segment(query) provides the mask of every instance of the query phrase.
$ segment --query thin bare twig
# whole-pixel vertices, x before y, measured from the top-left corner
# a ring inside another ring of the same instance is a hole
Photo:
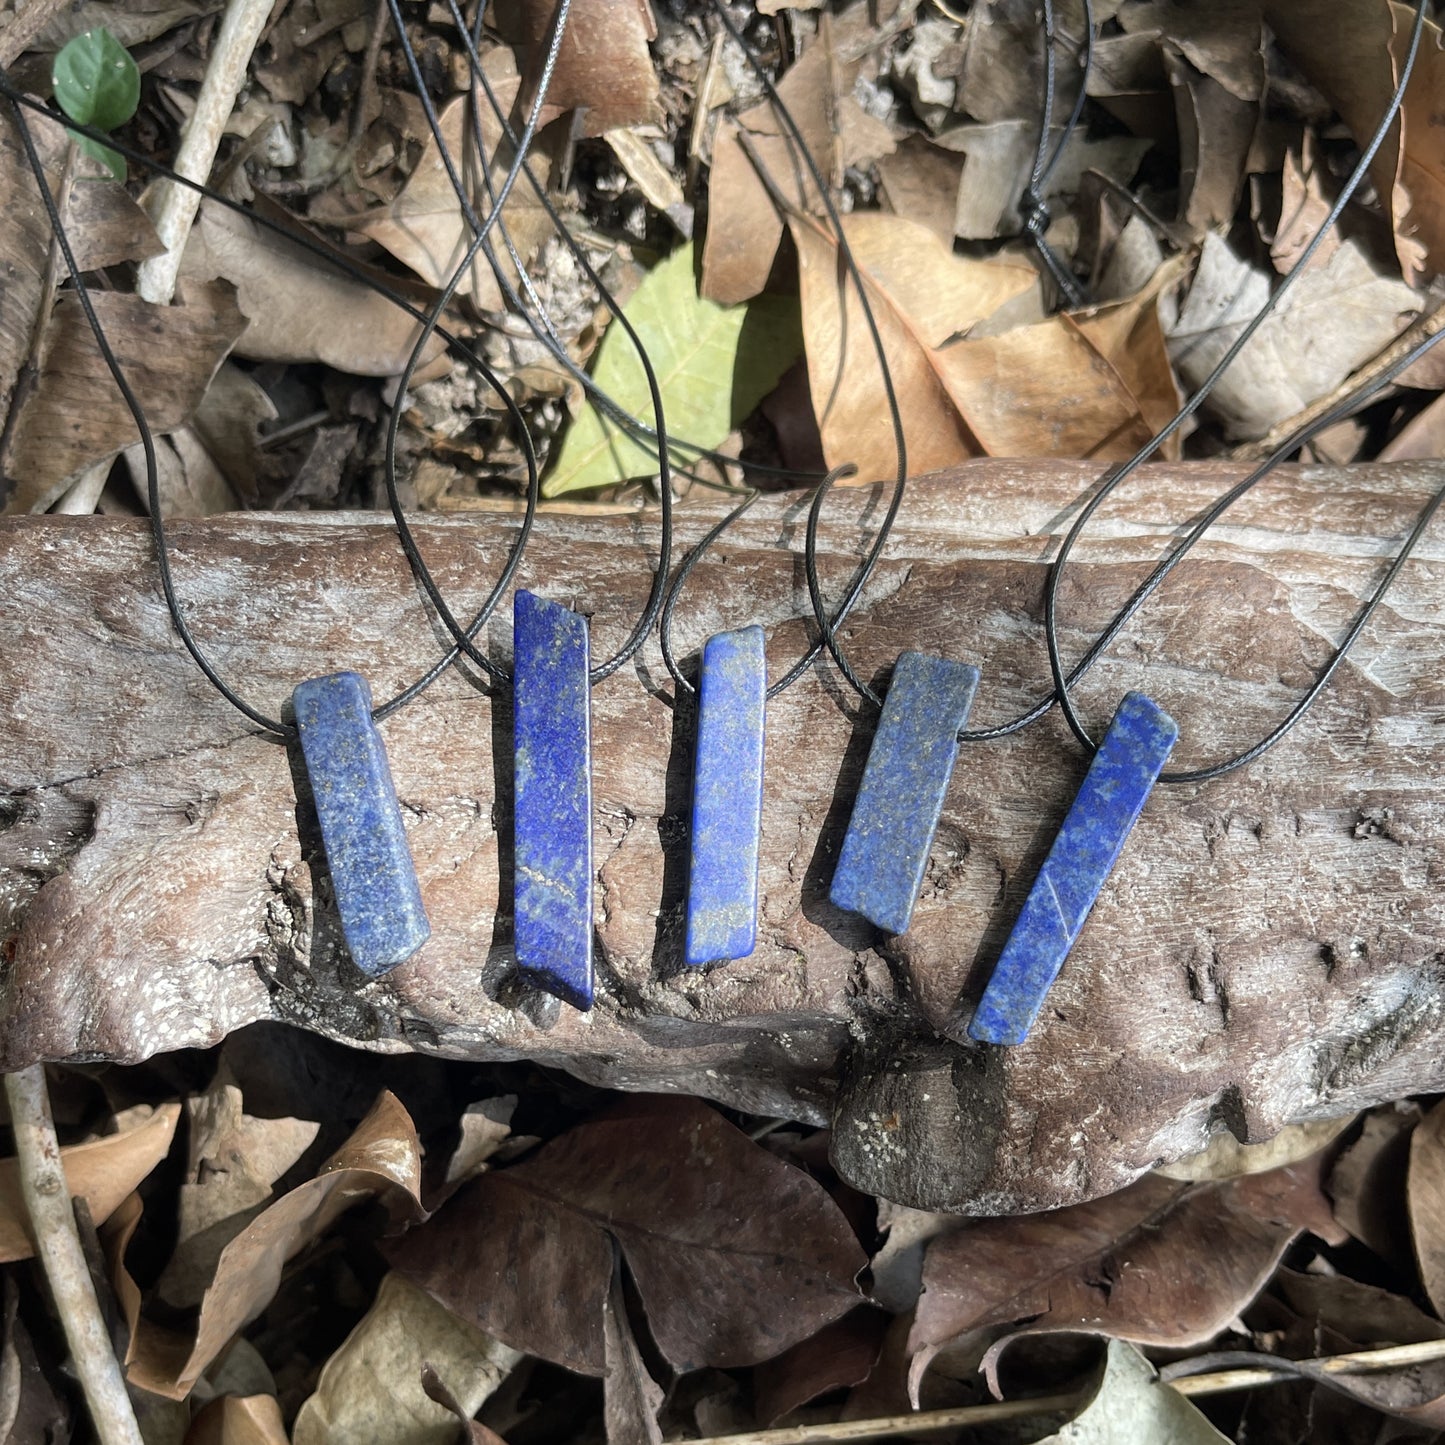
[[[224,128],[232,112],[238,92],[246,78],[251,57],[262,30],[273,8],[274,0],[229,0],[212,52],[196,106],[187,126],[173,168],[181,175],[200,184],[208,180]],[[160,239],[167,248],[164,254],[142,261],[137,274],[137,293],[146,301],[164,305],[171,301],[181,257],[199,205],[199,193],[166,180],[156,186],[151,212]]]
[[[90,1412],[100,1445],[144,1445],[97,1297],[78,1232],[50,1108],[42,1064],[37,1064],[5,1076],[5,1089],[14,1132],[21,1192],[31,1224],[36,1254],[44,1270]]]
[[[937,1433],[997,1422],[1079,1410],[1089,1402],[1091,1392],[1085,1391],[938,1410],[910,1412],[871,1419],[786,1427],[710,1437],[691,1445],[834,1445]],[[1235,1368],[1170,1381],[1170,1387],[1186,1396],[1202,1396],[1267,1386],[1319,1374],[1344,1375],[1402,1368],[1445,1359],[1445,1339],[1415,1343],[1298,1362],[1305,1374],[1274,1368]]]
[[[1445,305],[1421,317],[1406,328],[1371,360],[1350,375],[1328,394],[1273,427],[1264,438],[1237,446],[1230,454],[1232,460],[1257,461],[1270,455],[1295,431],[1324,415],[1351,394],[1380,376],[1423,340],[1445,329]]]

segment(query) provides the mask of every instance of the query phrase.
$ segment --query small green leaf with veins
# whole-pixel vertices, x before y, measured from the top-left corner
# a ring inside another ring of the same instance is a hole
[[[138,68],[130,54],[108,30],[98,27],[75,37],[56,54],[52,68],[52,83],[56,100],[69,119],[97,129],[111,132],[127,122],[136,112],[141,84]],[[81,149],[106,165],[116,179],[125,179],[125,161],[113,150],[86,137],[74,136]]]
[[[627,304],[624,312],[644,344],[657,376],[669,436],[708,448],[716,447],[772,389],[803,348],[797,299],[764,295],[743,306],[724,307],[699,297],[694,277],[693,246],[689,243],[652,268]],[[656,454],[590,406],[569,427],[542,492],[549,497],[658,473]],[[604,335],[593,371],[594,380],[621,408],[651,427],[654,421],[650,391],[637,351],[624,329],[614,322]]]

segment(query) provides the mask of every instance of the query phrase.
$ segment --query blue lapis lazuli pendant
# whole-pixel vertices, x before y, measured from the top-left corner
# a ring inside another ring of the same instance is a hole
[[[429,928],[382,739],[371,715],[371,694],[366,680],[352,671],[307,680],[295,688],[292,699],[295,723],[313,796],[344,938],[356,966],[371,978],[383,975],[411,956],[429,938]]]
[[[592,828],[589,649],[587,619],[564,606],[520,590],[514,597],[514,864],[515,944],[518,968],[526,980],[580,1009],[591,1008],[594,997],[592,946]]]
[[[1131,692],[1122,700],[1026,900],[968,1030],[970,1037],[984,1043],[1015,1045],[1024,1041],[1176,742],[1179,728],[1149,697]]]
[[[930,851],[957,756],[957,736],[968,717],[979,676],[977,667],[915,652],[903,652],[895,665],[829,892],[834,905],[859,913],[890,934],[906,932],[921,888]]]
[[[766,690],[765,638],[761,627],[753,626],[712,636],[704,648],[699,683],[684,961],[693,966],[745,957],[755,949],[756,937],[758,866],[762,803]]]

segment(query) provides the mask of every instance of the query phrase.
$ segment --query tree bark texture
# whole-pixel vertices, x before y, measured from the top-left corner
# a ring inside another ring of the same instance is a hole
[[[23,516],[0,523],[0,938],[0,1068],[46,1059],[138,1060],[162,1050],[211,1044],[251,1021],[279,1018],[363,1047],[495,1060],[530,1058],[621,1089],[692,1091],[751,1111],[833,1123],[835,1162],[857,1186],[917,1206],[991,1213],[1049,1208],[1115,1190],[1155,1164],[1197,1152],[1217,1128],[1259,1141],[1294,1119],[1328,1117],[1411,1092],[1445,1090],[1445,523],[1433,530],[1326,693],[1292,734],[1255,764],[1211,784],[1156,789],[1027,1043],[1011,1050],[969,1045],[962,1030],[1087,761],[1055,710],[1021,735],[962,749],[910,933],[893,939],[828,904],[827,887],[875,718],[821,662],[769,707],[759,943],[752,957],[703,971],[680,963],[692,738],[655,644],[593,691],[598,1006],[584,1015],[522,989],[510,960],[510,702],[459,668],[382,726],[434,932],[419,955],[379,982],[362,980],[343,950],[297,757],[225,704],[179,645],[164,607],[144,522]],[[1243,501],[1182,566],[1076,690],[1096,737],[1125,689],[1147,690],[1181,722],[1174,766],[1192,767],[1241,751],[1285,715],[1331,652],[1441,477],[1437,463],[1285,471]],[[174,526],[173,566],[188,620],[228,680],[272,716],[303,677],[353,667],[385,699],[438,657],[441,641],[386,522],[372,515],[234,515]],[[990,462],[914,481],[892,542],[842,636],[861,676],[881,683],[900,649],[939,651],[982,667],[972,727],[1009,719],[1049,689],[1040,611],[1047,560],[1098,469],[1066,463]],[[711,632],[756,621],[767,629],[770,673],[781,676],[813,636],[802,561],[805,496],[789,492],[762,499],[696,570],[678,608],[677,646],[690,656]],[[1060,592],[1064,654],[1077,659],[1184,523],[1239,475],[1223,463],[1150,467],[1104,508]],[[518,581],[591,616],[594,659],[609,656],[640,614],[656,554],[657,516],[541,518]],[[490,590],[517,519],[490,516],[420,523],[420,542],[458,616]],[[822,522],[820,568],[827,597],[839,598],[887,499],[872,489],[836,493]],[[723,504],[692,499],[679,509],[679,547],[699,539]],[[485,633],[492,656],[509,654],[506,609]]]

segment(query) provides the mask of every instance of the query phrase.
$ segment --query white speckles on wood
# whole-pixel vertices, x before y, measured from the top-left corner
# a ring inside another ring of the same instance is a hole
[[[1203,788],[1160,790],[1096,907],[1029,1043],[1006,1056],[935,1039],[978,994],[1082,769],[1083,759],[1055,718],[1009,742],[962,749],[910,931],[881,958],[873,928],[827,904],[827,885],[869,740],[831,672],[814,672],[770,706],[757,952],[707,973],[680,968],[690,737],[674,739],[655,645],[593,694],[599,1001],[591,1015],[520,1008],[509,955],[511,882],[496,828],[510,817],[510,717],[456,672],[382,727],[434,936],[388,978],[367,984],[344,961],[332,907],[318,894],[286,754],[216,697],[170,634],[142,522],[25,517],[0,523],[0,780],[0,926],[10,964],[0,976],[0,1066],[78,1056],[128,1059],[214,1040],[252,1019],[281,1018],[369,1047],[544,1061],[603,1084],[693,1091],[761,1112],[835,1121],[837,1162],[861,1186],[910,1203],[974,1210],[1042,1208],[1113,1189],[1160,1160],[1196,1152],[1213,1126],[1258,1139],[1285,1123],[1445,1084],[1445,681],[1445,524],[1431,538],[1319,706],[1291,738],[1249,770]],[[1180,768],[1235,750],[1267,731],[1319,665],[1437,479],[1430,466],[1289,472],[1260,492],[1171,579],[1078,694],[1096,729],[1128,687],[1144,687],[1181,723]],[[438,646],[390,529],[375,517],[233,516],[175,526],[177,583],[196,632],[248,698],[274,711],[300,678],[346,667],[366,672],[379,699],[407,682]],[[851,622],[847,646],[868,679],[911,647],[980,665],[975,726],[1009,718],[1048,686],[1038,615],[1048,538],[1096,473],[1070,464],[989,463],[915,483],[887,558]],[[759,622],[777,676],[806,644],[798,495],[763,499],[693,579],[678,646],[696,649],[712,631]],[[1061,591],[1065,649],[1076,657],[1184,520],[1235,477],[1213,465],[1153,468],[1114,505]],[[646,594],[656,520],[544,518],[518,585],[565,588],[604,657],[627,635]],[[427,522],[419,538],[459,614],[491,585],[515,521]],[[831,499],[822,530],[824,588],[837,596],[879,514],[875,498],[853,491]],[[692,544],[719,513],[688,503],[678,542]],[[497,623],[488,644],[505,657],[507,627]]]

